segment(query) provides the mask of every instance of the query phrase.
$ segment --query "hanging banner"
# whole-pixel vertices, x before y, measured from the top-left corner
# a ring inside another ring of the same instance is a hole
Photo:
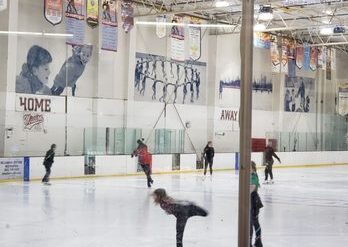
[[[190,57],[192,60],[196,60],[200,59],[201,55],[201,28],[198,26],[190,26],[189,29],[189,53]],[[190,24],[199,25],[201,24],[200,20],[196,18],[191,18],[190,23]]]
[[[275,38],[273,42],[271,44],[271,48],[270,50],[271,54],[272,68],[272,72],[279,73],[280,73],[280,56],[277,44],[277,39]]]
[[[324,47],[322,47],[318,49],[318,68],[321,69],[326,70],[326,48]]]
[[[310,52],[310,68],[313,72],[314,71],[317,69],[318,57],[318,51],[316,47],[311,47]]]
[[[348,84],[342,84],[338,86],[338,113],[343,116],[344,116],[348,115]]]
[[[335,49],[331,49],[331,68],[332,70],[336,70],[336,51]]]
[[[331,54],[331,48],[327,48],[326,51],[326,78],[327,80],[331,80],[331,69],[332,69],[331,65],[331,61],[332,57]]]
[[[45,0],[44,3],[44,16],[47,21],[53,25],[57,25],[57,24],[61,23],[63,16],[63,0]]]
[[[183,18],[178,16],[174,16],[172,23],[174,24],[171,29],[171,34],[170,32],[171,38],[171,59],[178,61],[185,61],[185,42],[184,27],[182,26],[183,22]],[[179,25],[174,25],[176,24],[178,24]]]
[[[165,14],[164,16],[157,16],[156,19],[156,34],[158,38],[164,38],[166,35],[166,27],[165,23],[167,22]]]
[[[85,21],[84,23],[85,18],[84,9],[85,9],[84,0],[65,0],[66,2],[66,8],[65,12],[66,22],[66,31],[67,33],[72,35],[72,37],[68,37],[66,43],[72,45],[83,45],[84,43],[85,31]]]
[[[288,75],[291,79],[292,78],[296,77],[296,47],[294,42],[292,40],[290,43],[289,41],[288,54]]]
[[[303,46],[298,46],[296,49],[296,64],[299,69],[302,69],[303,65],[304,57],[304,50]]]
[[[7,0],[0,0],[0,11],[6,10],[7,8]]]
[[[281,67],[281,72],[284,73],[288,73],[288,54],[289,40],[285,38],[283,38],[282,41],[282,50]]]
[[[134,24],[134,9],[132,5],[132,1],[130,0],[123,0],[121,4],[121,15],[123,23],[122,26],[125,32],[127,33],[133,28]]]
[[[0,158],[0,179],[15,179],[22,178],[24,174],[24,159],[22,158]]]
[[[270,49],[271,45],[271,38],[269,33],[258,32],[254,32],[254,47],[266,49]]]
[[[117,51],[118,39],[118,32],[117,11],[117,5],[116,0],[103,0],[102,7],[102,26],[101,30],[102,34],[102,44],[101,49],[104,50],[113,51]]]
[[[309,45],[305,43],[303,49],[304,53],[303,58],[303,66],[304,70],[308,71],[310,70],[311,54],[311,50],[310,46],[307,46]]]
[[[99,0],[88,0],[86,1],[87,7],[87,23],[89,27],[95,28],[99,23]]]

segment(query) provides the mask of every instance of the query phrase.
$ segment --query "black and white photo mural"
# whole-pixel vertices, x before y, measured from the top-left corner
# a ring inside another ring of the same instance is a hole
[[[286,74],[285,79],[284,110],[287,112],[306,112],[315,113],[316,110],[315,105],[315,78],[299,77],[290,78]]]
[[[135,100],[144,101],[151,101],[171,103],[182,104],[206,104],[206,63],[188,60],[183,62],[178,62],[162,56],[140,53],[136,53],[136,63],[134,71],[134,96]]]

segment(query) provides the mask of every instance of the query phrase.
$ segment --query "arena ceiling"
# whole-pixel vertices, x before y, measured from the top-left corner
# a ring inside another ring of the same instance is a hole
[[[277,34],[289,36],[301,41],[317,45],[348,46],[348,30],[344,33],[324,35],[320,32],[323,28],[348,27],[348,1],[328,0],[324,1],[320,0],[305,0],[267,1],[259,0],[255,2],[255,23],[258,23],[257,16],[260,6],[271,5],[273,12],[273,20],[260,22],[266,25],[266,31]],[[211,32],[220,33],[226,33],[239,32],[241,25],[242,1],[236,0],[227,0],[229,5],[225,7],[216,8],[216,0],[135,0],[136,5],[135,10],[135,16],[140,18],[153,17],[160,15],[166,15],[183,14],[198,17],[207,21],[207,23],[214,23],[231,25],[230,27],[216,28],[212,29]]]

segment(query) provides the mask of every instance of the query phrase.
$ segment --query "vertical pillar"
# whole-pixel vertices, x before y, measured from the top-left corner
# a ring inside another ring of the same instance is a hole
[[[238,247],[246,247],[250,246],[250,241],[249,237],[250,231],[250,194],[249,190],[250,176],[251,146],[252,100],[252,87],[253,53],[253,30],[254,8],[254,0],[243,0],[241,36],[240,42],[241,50],[240,48],[241,56],[241,80],[240,125],[240,160],[239,183],[239,206],[238,229]]]

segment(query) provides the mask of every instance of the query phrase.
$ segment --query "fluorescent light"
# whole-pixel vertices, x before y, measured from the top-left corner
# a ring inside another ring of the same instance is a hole
[[[254,25],[254,31],[257,32],[265,31],[266,29],[266,25],[262,23],[258,23]]]
[[[29,36],[40,36],[57,37],[73,37],[73,34],[57,33],[52,33],[36,32],[32,32],[14,31],[0,31],[0,35],[12,35]]]
[[[229,5],[229,3],[227,1],[223,0],[217,0],[215,3],[215,7],[220,8],[224,7],[228,7]]]
[[[320,35],[327,35],[325,36],[329,35],[332,35],[333,33],[333,28],[327,27],[323,28],[321,28],[320,31]]]
[[[331,22],[331,17],[323,17],[322,19],[322,23],[326,24],[330,24]]]
[[[269,12],[263,12],[259,14],[258,19],[258,20],[263,21],[269,21],[273,19],[273,13]]]
[[[162,22],[164,23],[160,23],[160,25],[167,26],[176,26],[189,27],[193,27],[210,28],[229,28],[234,27],[234,25],[222,24],[194,24],[182,23],[178,23]],[[158,22],[136,21],[136,25],[143,25],[154,26],[158,25]]]

